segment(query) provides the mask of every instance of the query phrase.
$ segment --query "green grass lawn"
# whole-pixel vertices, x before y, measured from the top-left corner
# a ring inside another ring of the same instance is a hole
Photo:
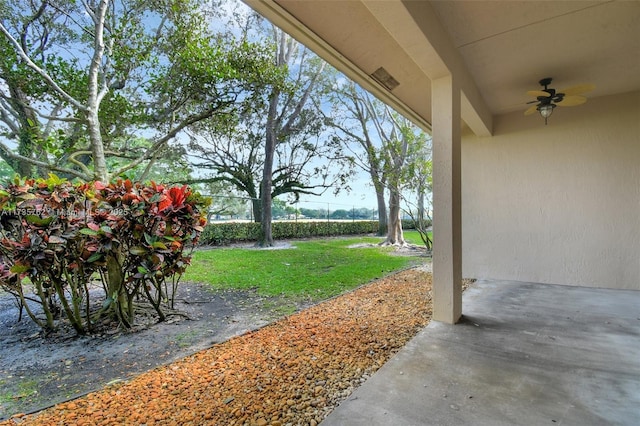
[[[403,234],[406,242],[409,243],[418,245],[423,246],[424,244],[422,240],[421,239],[419,232],[414,230],[405,230],[407,231],[403,231]],[[427,233],[429,234],[430,238],[433,238],[431,232]]]
[[[184,275],[183,280],[209,284],[215,289],[256,289],[260,293],[266,295],[280,295],[310,298],[316,300],[323,299],[337,295],[377,278],[383,277],[393,271],[403,269],[425,260],[422,259],[390,255],[390,248],[372,247],[349,248],[350,244],[379,243],[383,239],[371,237],[358,237],[356,238],[298,241],[293,243],[296,248],[271,250],[265,250],[237,248],[224,248],[196,251],[193,256],[192,263]]]

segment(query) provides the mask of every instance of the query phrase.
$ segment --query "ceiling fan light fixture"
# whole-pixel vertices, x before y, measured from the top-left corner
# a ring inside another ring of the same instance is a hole
[[[547,105],[542,105],[538,107],[538,110],[540,114],[545,120],[545,126],[547,123],[547,118],[551,116],[556,105],[552,104],[545,104]]]

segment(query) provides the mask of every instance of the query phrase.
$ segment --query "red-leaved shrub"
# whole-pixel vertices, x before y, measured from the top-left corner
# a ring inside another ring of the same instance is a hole
[[[38,325],[47,330],[55,329],[58,319],[67,319],[79,334],[91,332],[95,324],[106,318],[116,318],[121,326],[129,328],[134,324],[136,302],[146,300],[154,307],[160,321],[165,319],[165,309],[172,309],[178,282],[190,260],[190,254],[205,224],[204,210],[208,202],[186,186],[167,187],[153,183],[149,185],[122,180],[107,184],[99,182],[73,184],[50,174],[48,179],[17,179],[11,184],[0,187],[0,287],[15,296],[19,304]],[[104,291],[104,302],[97,308],[90,302],[89,291],[93,283],[100,283]]]

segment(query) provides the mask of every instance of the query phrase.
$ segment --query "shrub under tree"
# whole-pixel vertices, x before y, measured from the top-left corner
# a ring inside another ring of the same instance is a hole
[[[172,309],[179,280],[190,261],[190,253],[203,229],[206,200],[186,186],[167,187],[153,183],[148,185],[121,180],[108,184],[97,182],[73,184],[51,174],[48,179],[16,179],[13,183],[0,187],[0,288],[13,295],[32,320],[45,330],[55,330],[60,320],[67,320],[79,334],[89,333],[105,319],[116,319],[114,323],[126,328],[134,326],[136,305],[145,300],[154,308],[160,322],[165,319],[167,309]],[[102,287],[104,298],[98,306],[90,302],[90,289],[95,283]]]

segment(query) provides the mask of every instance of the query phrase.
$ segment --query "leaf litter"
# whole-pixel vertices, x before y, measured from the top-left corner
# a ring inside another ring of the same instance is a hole
[[[431,320],[431,274],[419,267],[397,273],[289,316],[256,330],[233,338],[166,365],[155,368],[123,382],[117,382],[79,398],[61,403],[33,415],[16,414],[0,425],[143,425],[317,425],[358,386],[377,370],[410,339]]]

